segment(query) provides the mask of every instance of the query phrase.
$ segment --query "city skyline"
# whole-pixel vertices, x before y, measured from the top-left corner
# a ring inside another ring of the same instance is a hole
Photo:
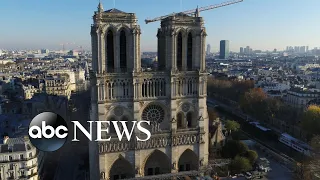
[[[283,50],[288,46],[308,46],[311,48],[319,46],[320,37],[314,36],[320,25],[314,23],[319,16],[316,12],[320,2],[315,0],[311,0],[307,3],[298,1],[291,3],[293,1],[285,0],[279,2],[275,0],[265,1],[245,0],[241,3],[208,11],[201,12],[200,16],[204,17],[208,35],[207,40],[207,44],[211,44],[211,51],[217,52],[219,48],[219,41],[225,39],[230,41],[230,50],[238,52],[240,47],[244,47],[248,45],[254,49],[268,50],[272,51],[274,49]],[[87,50],[91,50],[90,41],[90,30],[87,25],[92,24],[92,12],[96,10],[99,0],[89,2],[84,0],[70,0],[58,3],[56,2],[48,2],[37,0],[24,1],[26,2],[10,1],[3,1],[0,10],[3,14],[0,19],[3,24],[6,24],[5,28],[0,29],[0,33],[2,36],[0,43],[0,49],[38,49],[45,48],[55,50],[60,50],[63,43],[76,43],[73,45],[66,45],[64,49],[72,49],[82,47]],[[141,41],[141,47],[142,51],[157,51],[157,40],[156,35],[159,22],[148,24],[144,24],[144,19],[156,17],[185,10],[193,9],[198,5],[199,7],[226,2],[221,0],[214,2],[210,0],[204,0],[196,2],[185,0],[180,4],[180,0],[165,0],[158,2],[149,3],[145,0],[141,0],[142,3],[135,3],[125,0],[117,0],[115,8],[127,12],[136,13],[142,30]],[[112,1],[102,0],[103,5],[105,10],[115,7]],[[272,10],[272,13],[263,13]],[[23,16],[19,15],[24,11]]]

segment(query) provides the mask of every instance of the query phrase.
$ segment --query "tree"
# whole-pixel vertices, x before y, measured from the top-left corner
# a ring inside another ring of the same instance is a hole
[[[269,115],[269,111],[267,108],[267,100],[266,102],[267,96],[261,88],[253,88],[255,89],[251,89],[243,95],[240,99],[240,106],[243,111],[257,118],[262,120],[266,120]]]
[[[281,103],[278,99],[272,98],[268,98],[264,101],[266,101],[267,110],[270,116],[271,117],[275,117],[278,112],[279,112],[281,107]]]
[[[297,110],[296,108],[289,106],[288,106],[283,103],[281,103],[280,107],[278,112],[276,112],[276,117],[285,121],[291,124],[295,124],[299,121],[297,120],[301,120],[301,116]]]
[[[238,155],[244,155],[249,149],[247,145],[240,141],[230,140],[223,146],[222,151],[222,156],[226,158],[232,158],[232,159]]]
[[[208,78],[207,88],[208,96],[217,95],[216,97],[222,97],[233,100],[234,101],[238,101],[240,96],[242,95],[250,89],[254,87],[254,82],[250,80],[238,81],[240,80],[234,80],[226,78]]]
[[[240,124],[238,122],[231,120],[227,120],[225,126],[225,127],[230,133],[234,131],[238,131],[240,128]]]
[[[232,172],[233,173],[239,173],[248,171],[252,169],[252,167],[249,160],[248,159],[244,157],[236,156],[234,160],[231,161],[230,165],[230,169]]]
[[[319,155],[320,149],[320,135],[316,135],[318,136],[314,136],[310,142],[310,146],[311,146],[314,153],[311,153],[311,157],[310,157],[306,159],[301,163],[297,165],[297,169],[295,174],[294,179],[299,180],[303,179],[304,180],[312,180],[315,174],[316,174],[320,175],[320,153]]]
[[[240,131],[234,131],[233,133],[232,131],[231,138],[234,140],[242,140],[247,139],[246,135],[245,137],[244,134]]]
[[[298,167],[294,175],[293,179],[296,180],[312,180],[312,178],[309,166],[307,161],[303,161],[305,162],[300,163],[297,165]]]
[[[320,135],[318,135],[313,137],[310,143],[311,148],[312,146],[312,151],[315,153],[312,153],[309,165],[310,171],[313,176],[315,174],[320,175]]]
[[[228,175],[229,169],[229,166],[227,165],[223,166],[214,166],[213,168],[213,172],[215,172],[218,176],[223,177],[229,176]]]
[[[251,165],[253,165],[257,159],[258,157],[258,155],[256,151],[252,150],[248,150],[245,155],[246,158],[250,161]]]
[[[303,130],[309,133],[309,137],[311,137],[315,135],[320,135],[320,106],[312,105],[310,105],[304,113],[303,115],[303,119],[301,123],[301,126]]]

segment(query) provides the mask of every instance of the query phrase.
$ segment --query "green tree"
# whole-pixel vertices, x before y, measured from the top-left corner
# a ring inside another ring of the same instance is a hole
[[[231,120],[227,120],[225,126],[226,130],[230,132],[230,133],[234,131],[238,131],[240,128],[240,124],[238,122]]]
[[[252,169],[252,165],[251,165],[249,160],[247,158],[239,156],[236,156],[231,162],[229,167],[232,173],[239,173],[248,171]]]
[[[316,135],[320,135],[320,106],[312,105],[307,108],[303,115],[303,119],[301,123],[301,126],[303,130],[309,133],[310,140],[312,136]]]
[[[248,150],[245,155],[245,156],[250,162],[252,166],[256,161],[258,157],[258,155],[256,151],[252,150]]]
[[[238,155],[244,155],[249,149],[247,145],[240,141],[232,140],[230,140],[223,146],[222,151],[222,156],[226,158],[232,158],[232,159]]]

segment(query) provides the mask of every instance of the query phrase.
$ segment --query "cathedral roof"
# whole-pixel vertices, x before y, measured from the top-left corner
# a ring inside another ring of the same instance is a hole
[[[186,17],[190,17],[190,16],[184,13],[180,12],[180,13],[175,14],[175,16],[181,16]]]
[[[104,12],[111,13],[126,13],[122,11],[115,8],[107,10]]]

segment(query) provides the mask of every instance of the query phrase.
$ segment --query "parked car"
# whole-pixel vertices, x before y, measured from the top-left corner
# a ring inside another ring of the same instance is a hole
[[[244,174],[246,179],[251,179],[252,178],[252,174],[249,172],[245,172],[245,174]]]

